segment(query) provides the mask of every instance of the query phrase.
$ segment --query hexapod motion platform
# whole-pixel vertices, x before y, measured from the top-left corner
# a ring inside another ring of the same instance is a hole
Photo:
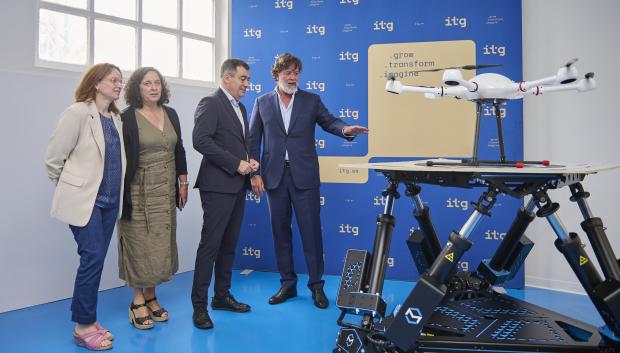
[[[620,349],[620,265],[607,238],[602,220],[592,214],[587,201],[588,195],[581,183],[587,175],[614,169],[620,166],[575,165],[517,168],[501,166],[442,165],[443,160],[422,160],[410,162],[376,163],[342,165],[347,168],[372,169],[382,172],[387,179],[385,210],[377,219],[377,228],[372,252],[361,250],[349,250],[346,257],[336,303],[342,311],[337,323],[341,326],[334,353],[426,352],[469,352],[476,350],[499,352],[531,351],[544,352],[615,352]],[[555,246],[564,256],[607,326],[598,328],[494,291],[491,286],[500,285],[513,277],[522,265],[533,244],[524,234],[528,226],[536,217],[545,218],[556,235]],[[406,188],[406,195],[412,199],[414,206],[413,214],[421,227],[409,236],[407,243],[421,277],[400,307],[387,316],[387,305],[381,296],[394,223],[393,209],[401,182]],[[473,243],[468,239],[482,218],[489,215],[498,197],[502,194],[520,199],[531,196],[526,205],[518,209],[514,220],[492,258],[481,262],[476,272],[457,272],[457,263]],[[441,248],[429,211],[420,198],[421,183],[464,188],[484,188],[480,198],[472,203],[474,210],[460,230],[452,231],[445,246]],[[547,191],[569,186],[572,195],[570,200],[577,203],[584,220],[581,225],[587,236],[603,275],[596,269],[576,233],[568,232],[557,214],[559,204],[551,200]],[[346,315],[362,315],[361,323],[344,322]]]

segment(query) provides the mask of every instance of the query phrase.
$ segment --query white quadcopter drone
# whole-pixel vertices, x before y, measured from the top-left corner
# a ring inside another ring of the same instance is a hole
[[[578,73],[574,63],[578,60],[574,58],[561,67],[556,74],[539,80],[515,82],[505,76],[494,73],[479,74],[468,80],[464,79],[460,70],[473,70],[501,66],[493,64],[470,65],[417,71],[418,72],[429,72],[444,71],[442,80],[445,85],[440,87],[412,86],[404,85],[393,77],[389,78],[385,88],[387,92],[399,94],[405,92],[424,93],[424,98],[433,99],[448,97],[468,100],[477,103],[476,128],[472,160],[463,160],[460,164],[473,165],[510,166],[522,167],[526,164],[538,164],[549,165],[549,161],[506,161],[499,106],[503,102],[510,99],[520,99],[527,95],[539,95],[550,92],[567,91],[572,90],[582,92],[593,90],[596,86],[593,72],[589,72],[582,78],[577,81]],[[500,151],[500,161],[479,161],[477,157],[482,107],[485,103],[493,104],[496,118]],[[452,165],[455,163],[449,163],[428,162],[432,164],[447,164]]]

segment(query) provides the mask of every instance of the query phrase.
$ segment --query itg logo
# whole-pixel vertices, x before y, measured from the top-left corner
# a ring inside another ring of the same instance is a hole
[[[320,196],[320,206],[324,206],[326,202],[326,198],[324,196]]]
[[[246,201],[253,201],[258,204],[260,202],[261,197],[255,194],[251,191],[247,191],[246,194]]]
[[[463,211],[467,211],[469,204],[467,200],[459,200],[459,199],[455,197],[453,198],[448,198],[446,201],[446,207],[449,208],[459,208],[463,210]]]
[[[497,46],[494,44],[488,45],[488,44],[483,47],[483,55],[497,55],[502,57],[506,55],[506,47],[504,46]]]
[[[392,32],[394,29],[394,22],[390,21],[378,20],[373,23],[373,30],[376,31],[385,31]]]
[[[292,10],[294,5],[294,4],[293,0],[276,0],[274,4],[274,8],[279,9],[283,9]]]
[[[359,118],[359,110],[354,110],[350,108],[341,108],[339,111],[339,118],[343,119],[348,118],[350,118],[354,120],[358,120]]]
[[[357,226],[353,226],[349,224],[341,224],[339,227],[339,233],[347,234],[351,234],[354,236],[358,236],[359,234],[359,227]]]
[[[250,91],[258,93],[261,93],[262,91],[262,85],[259,83],[254,83],[250,82],[248,87],[247,90]]]
[[[373,205],[376,206],[385,206],[387,197],[383,196],[375,196],[373,199]]]
[[[359,58],[359,53],[357,52],[341,51],[339,55],[339,60],[342,61],[349,61],[358,62]]]
[[[467,27],[467,18],[465,17],[458,17],[452,16],[454,17],[446,17],[445,20],[444,25],[447,27],[458,27],[463,28]]]
[[[315,139],[315,147],[320,149],[324,149],[326,145],[325,140],[323,139]]]
[[[495,111],[495,107],[491,105],[492,106],[485,106],[483,109],[483,115],[485,116],[489,116],[494,118],[496,113]],[[498,110],[500,110],[500,118],[505,118],[506,116],[506,108],[502,107]],[[502,104],[505,105],[505,103]]]
[[[261,257],[261,250],[259,249],[255,249],[251,247],[247,247],[247,246],[242,249],[242,255],[245,256],[255,257],[256,259],[260,259]]]
[[[360,0],[340,0],[339,3],[339,4],[346,5],[350,4],[355,5],[359,5]]]
[[[506,234],[507,233],[503,233],[496,231],[498,230],[491,230],[489,229],[484,233],[485,237],[484,239],[487,240],[503,240]]]
[[[320,36],[324,36],[326,32],[326,27],[321,25],[312,24],[308,24],[306,28],[306,34],[312,35],[315,34],[319,34]]]
[[[312,80],[314,81],[307,81],[305,86],[306,88],[306,90],[317,90],[321,92],[324,92],[326,87],[326,84],[323,82],[319,82]]]
[[[262,31],[261,29],[249,28],[245,28],[243,32],[244,33],[243,37],[248,38],[253,38],[260,39],[262,36]]]

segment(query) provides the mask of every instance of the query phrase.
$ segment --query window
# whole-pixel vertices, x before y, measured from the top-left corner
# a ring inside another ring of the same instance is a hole
[[[215,28],[227,28],[220,23],[216,23],[215,11],[227,11],[223,4],[221,9],[214,7],[221,4],[213,0],[39,0],[37,65],[41,66],[83,71],[87,67],[95,63],[108,62],[115,64],[125,71],[131,71],[141,66],[153,66],[175,82],[199,82],[213,83],[218,53],[226,53],[227,47],[223,40],[217,41]],[[228,16],[216,16],[225,20]]]

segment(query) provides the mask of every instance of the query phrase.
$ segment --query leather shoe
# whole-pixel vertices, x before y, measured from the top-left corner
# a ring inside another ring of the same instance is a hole
[[[282,303],[288,299],[292,298],[297,296],[297,292],[295,288],[289,288],[281,287],[278,292],[269,298],[269,304],[273,305]]]
[[[234,297],[230,294],[222,298],[213,297],[211,302],[211,306],[213,310],[224,310],[241,313],[250,311],[250,305],[236,301]]]
[[[312,296],[314,303],[314,305],[318,307],[319,308],[324,309],[328,307],[329,303],[327,298],[322,288],[316,288],[312,290]]]
[[[193,322],[195,327],[202,329],[211,329],[215,326],[214,325],[209,315],[207,310],[203,307],[198,307],[194,309],[193,316]]]

